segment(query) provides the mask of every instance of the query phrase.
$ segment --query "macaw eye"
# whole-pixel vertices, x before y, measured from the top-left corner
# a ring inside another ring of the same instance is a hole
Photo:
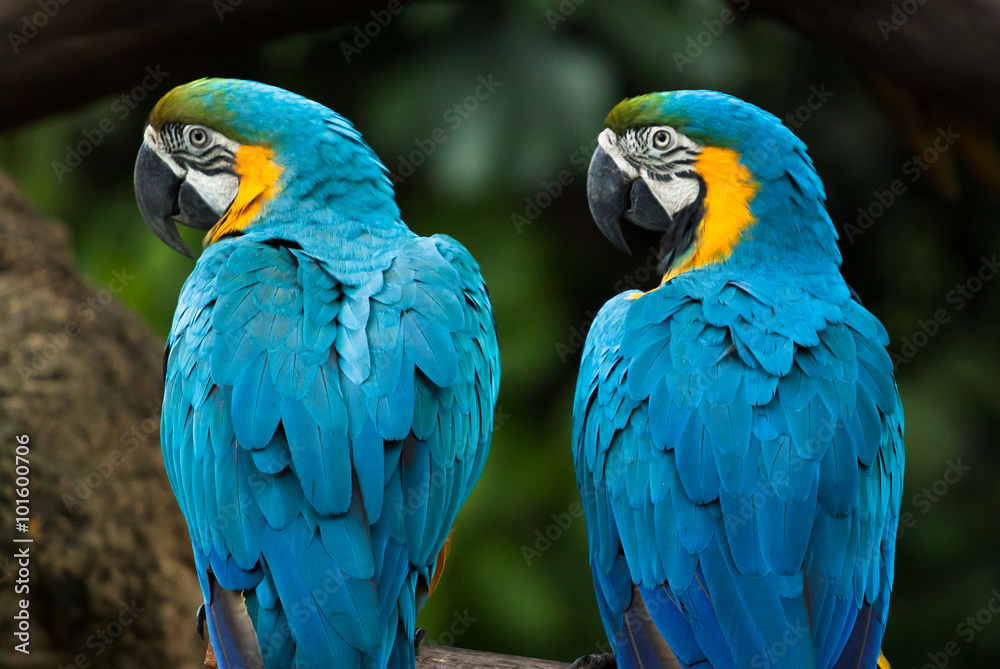
[[[209,134],[205,128],[198,126],[193,126],[188,130],[187,137],[189,144],[194,148],[203,148],[209,144]]]
[[[652,139],[654,148],[663,149],[669,147],[672,142],[671,134],[666,129],[660,129],[655,132]]]

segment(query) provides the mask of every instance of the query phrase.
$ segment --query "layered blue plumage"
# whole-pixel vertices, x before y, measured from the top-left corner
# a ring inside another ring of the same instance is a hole
[[[687,271],[648,293],[621,293],[602,307],[588,335],[576,391],[573,438],[576,472],[587,520],[591,561],[600,611],[620,668],[675,666],[662,659],[672,655],[680,666],[717,669],[875,667],[887,616],[903,473],[903,417],[883,327],[859,302],[840,274],[835,232],[823,205],[824,191],[803,146],[776,118],[734,98],[705,91],[663,96],[662,120],[706,143],[737,150],[759,186],[750,208],[755,221],[726,260]]]
[[[168,475],[190,530],[217,657],[235,643],[213,603],[219,589],[245,592],[247,608],[266,667],[412,667],[414,624],[454,518],[480,475],[488,452],[499,380],[499,358],[491,306],[477,264],[460,244],[447,236],[418,237],[403,225],[382,165],[347,121],[316,103],[252,82],[225,82],[225,87],[202,91],[213,103],[238,112],[241,138],[270,146],[283,172],[278,191],[243,234],[210,244],[184,285],[168,340],[162,420],[162,446]],[[232,652],[227,666],[242,666],[239,652]]]

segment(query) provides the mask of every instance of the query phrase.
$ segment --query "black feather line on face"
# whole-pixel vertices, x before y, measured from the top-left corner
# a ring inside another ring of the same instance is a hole
[[[662,236],[658,253],[659,263],[658,271],[662,274],[667,272],[676,259],[682,256],[690,249],[705,213],[706,183],[696,172],[684,172],[676,175],[681,178],[695,178],[698,182],[698,194],[694,201],[682,208],[673,216],[672,225]]]
[[[164,147],[176,163],[186,169],[194,169],[210,176],[227,173],[236,175],[235,164],[235,155],[228,147],[215,143],[203,148],[195,149],[189,145],[185,136],[186,125],[171,123],[163,127],[160,134]]]
[[[160,132],[160,137],[166,150],[171,153],[184,147],[185,143],[183,133],[184,125],[175,123],[168,123],[163,126]]]
[[[236,175],[235,162],[235,155],[227,147],[217,146],[200,155],[193,154],[185,150],[178,150],[172,153],[172,157],[180,165],[188,169],[195,169],[207,175],[215,175],[225,173]]]

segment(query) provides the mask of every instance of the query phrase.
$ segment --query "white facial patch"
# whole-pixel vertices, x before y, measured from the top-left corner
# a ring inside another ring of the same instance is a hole
[[[239,176],[229,171],[214,171],[210,174],[193,167],[189,168],[182,165],[171,155],[157,131],[151,126],[147,126],[144,135],[144,141],[168,166],[177,177],[196,189],[202,200],[216,213],[221,217],[227,210],[236,197],[240,181]],[[205,127],[210,139],[208,153],[217,156],[221,153],[227,153],[234,157],[241,145],[218,132]],[[186,222],[182,213],[181,222]]]
[[[700,190],[700,183],[696,178],[689,176],[681,176],[681,173],[694,171],[694,164],[681,164],[668,171],[669,180],[662,178],[662,172],[654,173],[641,163],[637,166],[625,158],[619,139],[611,129],[606,129],[599,135],[598,143],[612,158],[621,171],[630,179],[641,178],[645,181],[653,195],[668,214],[672,216],[685,207],[696,201]],[[666,161],[696,157],[703,147],[685,136],[678,133],[675,144],[669,151],[670,155]]]
[[[699,194],[700,185],[696,178],[675,178],[669,181],[663,181],[645,178],[651,192],[668,214],[672,216],[685,207],[695,202]]]
[[[227,210],[235,198],[239,188],[239,176],[228,172],[209,175],[197,170],[188,170],[186,181],[197,190],[202,199],[221,217]]]

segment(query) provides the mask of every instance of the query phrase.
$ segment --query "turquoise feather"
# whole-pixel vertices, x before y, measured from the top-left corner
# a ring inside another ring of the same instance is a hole
[[[619,667],[659,666],[646,628],[641,638],[626,633],[629,619],[643,607],[683,668],[728,669],[763,666],[790,669],[875,668],[887,615],[903,475],[903,417],[882,326],[859,302],[840,275],[836,233],[825,211],[823,187],[801,142],[770,115],[737,99],[703,90],[645,96],[633,117],[641,125],[670,125],[704,145],[733,149],[759,186],[749,206],[755,222],[726,259],[683,272],[649,293],[622,293],[605,304],[593,322],[583,353],[574,406],[573,453],[585,513],[598,606]],[[789,644],[788,630],[806,630]]]
[[[267,145],[283,171],[277,193],[240,235],[219,240],[205,250],[183,288],[167,344],[162,431],[163,453],[171,483],[188,524],[206,600],[225,592],[245,590],[246,605],[266,667],[414,667],[413,637],[419,587],[426,589],[456,513],[478,479],[488,450],[499,381],[499,357],[491,308],[478,266],[461,245],[446,236],[419,238],[403,225],[383,166],[348,122],[320,105],[281,90],[251,82],[207,79],[175,92],[190,115],[203,114],[202,122],[245,143]],[[209,606],[211,639],[218,648],[233,647],[220,613]],[[229,668],[241,667],[246,659],[231,653]]]

